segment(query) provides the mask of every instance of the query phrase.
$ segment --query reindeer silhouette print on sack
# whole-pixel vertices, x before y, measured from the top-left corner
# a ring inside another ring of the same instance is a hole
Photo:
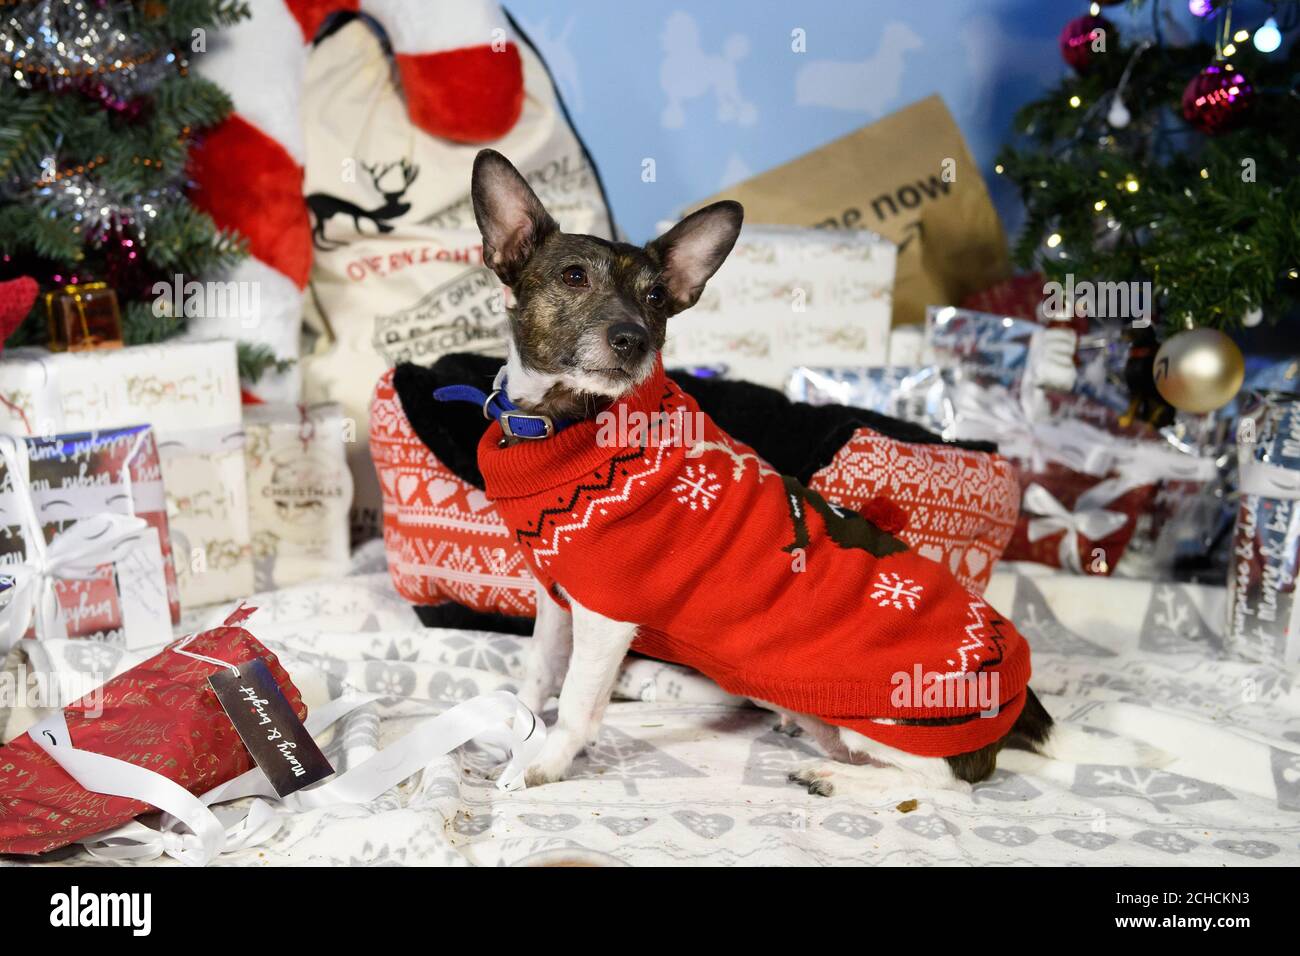
[[[388,222],[410,211],[411,203],[400,201],[418,175],[419,167],[402,158],[400,161],[382,165],[362,163],[361,168],[369,175],[373,188],[384,197],[384,203],[371,209],[363,208],[350,201],[319,192],[306,196],[306,203],[314,221],[312,235],[314,247],[324,252],[346,245],[346,241],[326,239],[325,226],[334,215],[352,218],[355,230],[360,231],[360,220],[365,219],[371,221],[378,233],[390,233],[394,227]],[[395,169],[400,170],[401,182],[400,189],[392,190],[380,184]]]

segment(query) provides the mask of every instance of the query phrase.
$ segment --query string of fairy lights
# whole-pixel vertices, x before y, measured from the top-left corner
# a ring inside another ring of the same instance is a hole
[[[1254,95],[1254,86],[1237,72],[1230,59],[1239,52],[1239,45],[1251,42],[1259,53],[1272,54],[1282,46],[1283,32],[1276,3],[1270,5],[1267,18],[1252,30],[1233,26],[1233,0],[1188,0],[1189,13],[1201,19],[1217,18],[1213,62],[1190,82],[1183,100],[1184,119],[1210,136],[1230,127]],[[1101,9],[1123,1],[1090,2],[1088,14],[1068,23],[1060,39],[1064,59],[1080,73],[1087,67],[1090,51],[1105,50],[1107,40],[1117,42],[1118,31],[1101,14]],[[1116,86],[1081,113],[1080,136],[1099,110],[1105,105],[1107,124],[1116,129],[1126,129],[1132,118],[1123,96],[1134,67],[1139,58],[1163,39],[1157,26],[1157,40],[1145,40],[1135,46]],[[1051,232],[1043,242],[1050,254],[1062,259],[1068,258],[1060,232]],[[1116,187],[1132,194],[1141,189],[1140,179],[1128,172]],[[1085,101],[1077,92],[1066,100],[1071,109],[1083,109]],[[1093,202],[1094,212],[1103,213],[1110,203],[1103,197]],[[1159,25],[1160,0],[1153,0],[1152,23]],[[1057,147],[1064,152],[1073,143],[1073,139]],[[999,176],[1006,171],[1000,163],[993,168]],[[1110,219],[1105,225],[1112,230],[1119,224]],[[1210,178],[1208,169],[1200,169],[1201,178]],[[1103,179],[1111,178],[1104,169],[1097,174]]]
[[[1131,46],[1117,81],[1108,89],[1111,65],[1090,77],[1102,57],[1120,52],[1118,30],[1100,11],[1123,0],[1100,0],[1063,28],[1059,43],[1062,57],[1079,77],[1079,83],[1066,83],[1058,101],[1028,121],[1028,133],[1041,121],[1050,135],[1039,158],[1037,176],[1018,177],[1022,193],[1036,186],[1048,199],[1037,212],[1039,225],[1021,246],[1048,269],[1070,268],[1073,260],[1087,267],[1092,256],[1105,262],[1120,245],[1140,251],[1149,239],[1154,251],[1145,273],[1159,298],[1194,278],[1195,255],[1176,263],[1169,246],[1154,239],[1165,224],[1149,202],[1120,202],[1119,197],[1138,193],[1144,186],[1134,170],[1176,148],[1180,156],[1193,155],[1173,136],[1187,132],[1212,138],[1244,126],[1264,95],[1297,95],[1296,89],[1269,88],[1263,94],[1233,61],[1249,42],[1264,57],[1282,48],[1282,34],[1298,26],[1300,4],[1295,0],[1277,0],[1255,24],[1244,22],[1231,0],[1191,0],[1187,8],[1194,16],[1215,21],[1211,60],[1186,82],[1179,104],[1184,125],[1171,130],[1162,95],[1143,96],[1138,141],[1143,143],[1126,163],[1126,138],[1120,134],[1135,121],[1124,99],[1138,62],[1153,49],[1162,50],[1161,64],[1144,63],[1146,74],[1154,64],[1163,91],[1172,64],[1188,62],[1189,56],[1169,57],[1169,48],[1187,46],[1167,6],[1151,0],[1152,38]],[[1196,315],[1187,306],[1187,294],[1169,295],[1168,335],[1158,339],[1153,326],[1131,334],[1142,349],[1155,348],[1152,384],[1165,403],[1181,411],[1202,415],[1231,401],[1243,382],[1244,359],[1238,345],[1216,324],[1254,326],[1263,319],[1258,277],[1250,293],[1207,302],[1208,314]],[[1095,171],[1100,189],[1087,201],[1097,217],[1090,231],[1080,217],[1061,216],[1052,196],[1080,197],[1079,183],[1051,183],[1042,161],[1070,163],[1075,152],[1098,148]],[[1251,249],[1255,236],[1228,229],[1217,255],[1272,262]],[[1198,172],[1202,180],[1214,179],[1220,157],[1207,149]],[[1296,281],[1298,268],[1284,263],[1277,278]],[[1067,250],[1066,234],[1087,246]],[[1073,110],[1080,111],[1077,124],[1066,119]],[[1256,59],[1250,70],[1266,73]],[[1000,161],[994,172],[1006,172]],[[1190,198],[1190,185],[1181,189]]]

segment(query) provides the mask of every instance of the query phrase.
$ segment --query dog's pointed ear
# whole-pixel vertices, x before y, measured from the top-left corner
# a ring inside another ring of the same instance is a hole
[[[545,209],[523,177],[503,155],[490,148],[478,152],[473,166],[471,196],[475,217],[482,236],[484,261],[507,286],[514,285],[529,257],[546,236],[558,230],[558,226]]]
[[[729,254],[739,234],[743,220],[743,207],[737,202],[728,200],[714,203],[689,215],[662,236],[648,244],[647,250],[663,269],[663,281],[671,299],[674,313],[687,309],[697,302],[705,285]]]

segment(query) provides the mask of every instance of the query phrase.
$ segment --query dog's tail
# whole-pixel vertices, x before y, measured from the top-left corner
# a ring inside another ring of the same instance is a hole
[[[1162,767],[1173,761],[1173,755],[1141,741],[1129,738],[1103,736],[1088,732],[1082,726],[1055,724],[1045,742],[1032,749],[1047,759],[1076,764],[1094,764],[1136,767]]]
[[[1099,764],[1115,766],[1160,767],[1169,763],[1175,758],[1166,752],[1143,742],[1128,738],[1105,736],[1090,732],[1080,725],[1056,723],[1031,689],[1027,688],[1026,706],[1011,733],[1033,753],[1047,759],[1075,764]]]

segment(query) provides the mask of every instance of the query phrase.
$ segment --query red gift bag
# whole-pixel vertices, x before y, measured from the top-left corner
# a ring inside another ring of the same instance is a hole
[[[255,764],[207,681],[220,667],[177,652],[173,644],[159,654],[110,680],[100,690],[63,709],[71,739],[76,748],[115,757],[155,772],[199,795],[251,769]],[[118,826],[155,809],[142,801],[90,792],[83,788],[25,733],[0,749],[0,854],[42,854]],[[257,657],[263,659],[300,720],[306,718],[306,705],[276,656],[240,625],[254,610],[241,607],[220,626],[196,636],[184,647],[187,652],[238,665]]]

